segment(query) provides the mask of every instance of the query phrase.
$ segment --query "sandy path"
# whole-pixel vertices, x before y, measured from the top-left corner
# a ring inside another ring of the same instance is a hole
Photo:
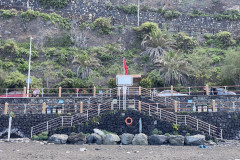
[[[127,146],[115,145],[116,146],[106,145],[64,145],[42,144],[34,142],[25,143],[9,142],[2,142],[0,145],[0,160],[26,160],[24,159],[34,160],[38,159],[45,160],[101,160],[109,159],[114,160],[146,160],[186,160],[231,160],[240,159],[240,144],[226,144],[213,146],[209,149],[201,149],[197,146],[186,146],[182,147],[165,145],[161,146],[135,146],[131,145]],[[88,151],[81,152],[79,148],[86,148]]]

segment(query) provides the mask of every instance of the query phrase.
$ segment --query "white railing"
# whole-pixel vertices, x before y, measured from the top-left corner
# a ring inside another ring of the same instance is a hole
[[[116,105],[114,104],[110,101],[100,104],[97,99],[91,99],[87,101],[88,103],[85,102],[83,106],[83,113],[79,113],[72,116],[62,116],[39,124],[35,126],[31,127],[31,137],[36,134],[46,131],[49,131],[57,128],[66,127],[72,126],[89,120],[94,117],[98,116],[104,111],[113,109],[114,110],[124,110],[122,103],[122,101],[117,101]],[[168,111],[161,108],[147,103],[141,102],[141,111],[154,116],[162,120],[181,125],[186,125],[191,127],[196,130],[205,132],[212,136],[223,139],[222,138],[222,130],[215,126],[198,119],[195,118],[188,115],[178,115],[173,112]],[[126,101],[127,104],[133,103],[135,105],[131,105],[131,109],[137,110],[139,106],[139,101],[135,100],[134,99],[134,103],[129,101]],[[98,104],[90,104],[94,102]]]

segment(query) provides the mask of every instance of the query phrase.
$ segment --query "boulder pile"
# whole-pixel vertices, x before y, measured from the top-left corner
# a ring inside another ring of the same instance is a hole
[[[100,144],[107,145],[114,145],[118,144],[127,145],[159,145],[168,144],[177,146],[190,145],[203,145],[205,142],[205,136],[203,135],[184,136],[180,135],[172,135],[168,136],[162,135],[157,135],[155,134],[148,137],[148,136],[142,133],[134,135],[133,134],[125,133],[119,136],[117,134],[111,133],[105,133],[102,131],[98,129],[94,129],[94,133],[90,134],[91,135],[86,135],[82,133],[74,133],[69,136],[64,134],[56,134],[52,135],[49,139],[49,142],[56,144],[63,144],[67,143],[74,144],[85,144],[83,143],[102,145]]]

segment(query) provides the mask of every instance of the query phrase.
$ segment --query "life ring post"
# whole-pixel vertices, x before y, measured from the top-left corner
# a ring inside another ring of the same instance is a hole
[[[130,117],[127,117],[125,120],[126,125],[132,125],[133,121],[134,120]]]

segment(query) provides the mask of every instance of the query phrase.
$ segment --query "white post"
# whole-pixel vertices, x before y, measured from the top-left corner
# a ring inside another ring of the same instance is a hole
[[[87,110],[87,122],[88,120],[88,108]]]
[[[137,24],[139,28],[139,24],[140,14],[140,0],[138,0],[138,24]]]
[[[12,117],[10,115],[9,119],[9,123],[8,134],[8,141],[10,141],[10,137],[11,129]]]
[[[71,127],[73,123],[73,115],[71,118]]]
[[[75,113],[77,112],[77,105],[76,104],[74,105]]]
[[[26,114],[26,106],[28,105],[24,104],[24,114]]]
[[[44,92],[43,94],[44,88],[42,88],[42,94],[41,92],[42,96],[43,97]]]
[[[100,114],[100,103],[98,106],[98,117]]]
[[[187,125],[186,120],[186,114],[185,117],[185,125]]]
[[[30,45],[29,58],[28,70],[28,74],[27,85],[27,97],[29,97],[29,92],[30,78],[30,72],[31,58],[31,49],[32,37],[30,37]]]
[[[190,88],[192,87],[188,87],[189,91],[189,96],[191,92],[190,93]]]
[[[110,98],[111,96],[111,88],[110,90]]]
[[[158,111],[158,102],[157,104],[157,113]]]
[[[48,126],[49,128],[48,122],[47,120],[47,132],[48,130]]]
[[[31,127],[31,139],[33,135],[33,127]]]
[[[232,102],[233,104],[233,111],[236,111],[235,102],[236,101]]]
[[[223,132],[222,128],[220,133],[221,135],[221,141],[223,139],[222,130]]]

